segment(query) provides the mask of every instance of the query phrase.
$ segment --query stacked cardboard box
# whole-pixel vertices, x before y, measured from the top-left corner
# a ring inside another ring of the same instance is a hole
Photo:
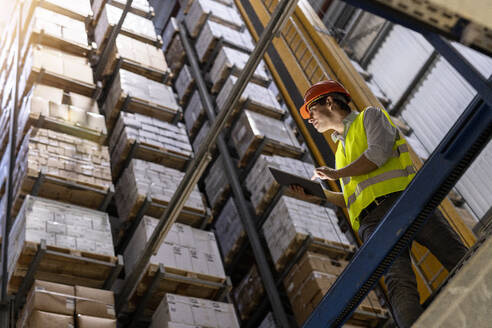
[[[224,169],[223,159],[220,154],[211,166],[207,176],[204,178],[205,190],[211,209],[215,211],[223,205],[226,200],[229,193],[229,185],[225,176]]]
[[[164,297],[162,301],[153,316],[151,328],[193,328],[197,327],[218,328],[240,328],[233,308],[232,304],[211,301],[204,299],[181,296],[167,293]]]
[[[47,245],[63,249],[114,257],[114,249],[108,215],[107,213],[93,210],[69,204],[28,195],[10,232],[9,257],[9,278],[13,274],[25,245],[31,243],[37,244],[44,239]],[[19,261],[19,265],[26,264]]]
[[[320,240],[326,243],[330,243],[350,249],[349,242],[345,235],[341,231],[337,223],[337,217],[334,211],[330,209],[290,197],[283,196],[275,206],[265,222],[262,228],[272,259],[277,269],[281,269],[285,262],[286,258],[296,251],[301,241],[309,235],[316,240]]]
[[[28,295],[27,301],[22,311],[20,318],[17,322],[17,328],[22,328],[26,327],[33,328],[63,327],[70,328],[75,326],[81,328],[116,328],[116,323],[114,305],[114,296],[112,291],[103,290],[79,286],[70,286],[46,281],[36,280],[33,285]]]
[[[246,236],[242,223],[239,218],[239,215],[233,198],[231,197],[226,203],[215,223],[215,230],[217,239],[221,248],[224,263],[227,264],[232,260],[233,256],[237,251],[243,240]]]
[[[181,105],[185,105],[188,101],[195,86],[194,78],[188,65],[184,65],[181,70],[175,82],[175,86],[179,99]]]
[[[236,124],[232,130],[231,138],[240,158],[239,166],[245,166],[261,141],[266,138],[264,153],[276,154],[291,157],[300,157],[303,152],[298,141],[295,137],[293,131],[283,122],[261,114],[247,110],[244,110],[241,114]]]
[[[183,123],[179,123],[175,125],[150,117],[144,115],[121,112],[119,119],[114,127],[111,139],[109,141],[109,145],[111,153],[112,170],[114,177],[120,171],[122,163],[124,162],[134,142],[138,142],[141,145],[148,147],[147,150],[138,151],[134,154],[134,158],[139,158],[182,170],[192,155],[192,149]],[[161,152],[153,152],[152,149]]]
[[[243,49],[248,52],[251,52],[254,48],[252,39],[250,35],[247,31],[238,31],[222,24],[207,20],[204,24],[198,37],[195,43],[195,48],[200,62],[207,62],[210,58],[216,45],[219,40],[223,40],[224,44],[229,44],[238,48]]]
[[[122,26],[121,32],[133,38],[149,43],[154,43],[158,40],[155,31],[152,21],[128,11]],[[100,13],[97,22],[97,24],[94,30],[94,39],[100,49],[104,49],[111,30],[117,25],[122,13],[122,9],[112,5],[106,4]]]
[[[271,156],[265,155],[261,155],[255,163],[245,180],[245,186],[251,193],[251,201],[256,211],[259,216],[272,200],[276,193],[280,187],[268,168],[274,168],[309,180],[312,175],[315,167],[311,164],[294,159],[275,155]]]
[[[184,113],[184,119],[187,130],[191,139],[195,136],[204,120],[206,116],[205,109],[203,105],[198,91],[194,91],[189,101]]]
[[[253,265],[249,271],[245,276],[241,282],[235,287],[234,292],[234,297],[239,313],[241,320],[244,320],[248,318],[256,307],[257,307],[263,298],[265,293],[261,278],[259,275],[256,265]]]
[[[141,74],[151,79],[158,81],[163,81],[167,74],[168,68],[161,49],[151,44],[140,41],[126,35],[118,34],[111,57],[104,71],[104,75],[109,75],[113,74],[115,69],[117,60],[123,60],[121,67],[136,73]]]
[[[151,18],[154,14],[153,8],[149,4],[148,0],[133,0],[130,10],[133,13],[144,17]],[[98,21],[100,13],[101,14],[105,4],[108,3],[112,5],[123,9],[126,4],[126,0],[93,0],[92,3],[92,9],[95,21]]]
[[[214,94],[221,89],[224,82],[230,73],[237,75],[244,67],[249,57],[249,55],[241,51],[229,47],[223,46],[220,50],[209,73],[210,80],[213,84],[211,90]],[[252,88],[255,82],[260,85],[267,86],[269,82],[269,78],[266,72],[266,67],[264,62],[260,61],[250,81],[254,83],[247,84]],[[247,91],[243,92],[243,98]]]
[[[210,20],[239,31],[242,29],[244,25],[240,16],[236,9],[233,7],[228,6],[212,0],[194,0],[184,20],[190,34],[193,38],[197,37],[206,20]]]
[[[42,82],[60,88],[66,88],[68,85],[74,91],[83,94],[87,96],[91,96],[94,89],[93,73],[88,58],[70,54],[51,47],[35,44],[30,46],[27,52],[24,66],[19,84],[20,95],[25,95],[34,83],[39,80],[38,76],[43,70]]]
[[[264,115],[279,119],[285,114],[285,110],[281,106],[272,91],[261,85],[254,83],[248,83],[242,94],[236,110],[243,109],[248,109]],[[217,107],[220,111],[223,109],[228,96],[231,92],[237,79],[235,76],[229,76],[225,81],[217,97]]]
[[[91,18],[93,13],[91,9],[90,0],[79,0],[75,1],[57,0],[44,0],[42,6],[50,10],[58,12],[66,16],[72,17],[76,19],[81,21],[85,21],[86,19]],[[23,8],[23,16],[22,21],[27,22],[28,18],[28,14],[32,11],[34,7],[39,5],[39,0],[25,0]]]
[[[29,43],[33,41],[31,37],[37,35],[42,34],[43,42],[49,42],[55,45],[62,45],[73,51],[80,51],[84,48],[88,50],[88,40],[84,22],[66,16],[37,6],[27,32],[23,49],[22,54],[24,54],[28,47]],[[76,48],[70,47],[70,43],[74,44],[81,48]],[[50,38],[50,40],[46,40],[45,38]]]
[[[22,133],[34,124],[49,128],[55,131],[67,133],[79,137],[88,139],[102,143],[105,139],[107,132],[104,116],[100,114],[96,103],[93,99],[72,92],[66,93],[61,89],[41,84],[35,84],[32,89],[24,99],[18,118],[18,131],[17,140],[19,143],[22,139]]]
[[[86,140],[66,134],[45,129],[31,128],[26,135],[18,155],[17,178],[28,176],[37,176],[41,170],[46,175],[104,190],[107,190],[112,184],[109,162],[109,157],[108,148],[92,141]]]
[[[213,233],[190,227],[190,226],[178,223],[174,223],[157,253],[150,258],[149,266],[158,266],[161,262],[167,271],[186,276],[189,274],[194,274],[206,280],[222,281],[226,279],[218,248],[218,246]],[[158,220],[147,216],[144,216],[124,253],[126,270],[131,273],[141,253],[156,227]]]
[[[133,219],[140,206],[147,194],[149,194],[154,202],[166,205],[170,200],[182,179],[184,175],[183,172],[157,164],[137,159],[133,159],[130,163],[119,180],[116,185],[115,201],[120,219],[124,222]],[[185,203],[184,208],[194,213],[200,218],[205,211],[202,199],[197,187],[196,186]],[[163,213],[163,208],[153,210],[152,206],[148,213],[156,218]],[[180,216],[186,222],[190,222],[189,214],[182,213]]]
[[[348,263],[342,260],[334,260],[325,255],[310,252],[306,252],[299,262],[291,269],[288,275],[284,280],[284,284],[298,324],[302,325],[316,307]],[[360,320],[360,315],[356,312],[365,312],[383,314],[386,312],[381,306],[375,293],[372,290],[356,311],[352,321],[359,322],[365,320]]]
[[[163,47],[165,54],[166,61],[169,63],[169,68],[171,72],[171,77],[173,78],[177,77],[179,72],[183,66],[185,62],[186,58],[186,54],[181,40],[178,34],[178,27],[177,22],[175,18],[171,18],[168,23],[163,33]]]
[[[117,73],[112,84],[105,102],[102,109],[105,114],[108,127],[112,128],[118,117],[121,110],[147,115],[165,121],[169,121],[173,120],[175,116],[179,114],[181,110],[176,100],[176,97],[171,87],[130,71],[121,68]]]

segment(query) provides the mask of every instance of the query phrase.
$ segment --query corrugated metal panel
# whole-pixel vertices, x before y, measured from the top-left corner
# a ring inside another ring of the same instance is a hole
[[[366,12],[364,12],[359,23],[355,28],[349,41],[347,45],[351,48],[353,52],[351,57],[359,62],[362,59],[366,51],[374,40],[377,35],[378,30],[372,30],[376,27],[381,27],[385,20],[382,18]],[[367,31],[372,31],[368,34]]]
[[[420,35],[396,24],[381,46],[368,66],[368,72],[372,73],[374,82],[382,89],[394,105],[397,102],[417,73],[420,68],[431,54],[433,50],[432,46]]]
[[[413,129],[417,137],[430,154],[477,93],[444,59],[440,58],[415,90],[402,111],[402,117]],[[456,189],[460,192],[474,213],[478,218],[482,217],[492,204],[492,152],[492,144],[489,144],[456,185]],[[483,75],[488,77],[492,72],[492,59],[458,44],[457,47],[463,54]]]

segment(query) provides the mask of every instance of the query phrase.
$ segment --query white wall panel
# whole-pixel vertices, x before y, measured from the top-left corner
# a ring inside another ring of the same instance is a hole
[[[433,151],[476,94],[475,90],[454,70],[446,60],[440,57],[414,92],[402,110],[402,117],[413,129],[415,134],[429,153]],[[482,217],[492,204],[492,144],[489,144],[456,185],[456,189],[461,193],[474,213],[478,218]],[[492,72],[492,59],[463,46],[459,45],[457,47],[462,53],[484,76],[488,77]]]
[[[416,33],[398,25],[395,25],[381,46],[368,66],[368,72],[373,73],[373,80],[382,89],[394,105],[397,102],[415,76],[432,52],[434,50],[423,37]]]

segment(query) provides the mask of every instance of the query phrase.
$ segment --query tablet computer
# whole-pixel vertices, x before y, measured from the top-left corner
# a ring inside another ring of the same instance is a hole
[[[322,187],[320,183],[311,180],[295,175],[273,168],[269,167],[269,169],[275,179],[280,185],[284,186],[289,187],[289,185],[299,185],[304,188],[305,192],[323,199],[325,199],[325,195]]]

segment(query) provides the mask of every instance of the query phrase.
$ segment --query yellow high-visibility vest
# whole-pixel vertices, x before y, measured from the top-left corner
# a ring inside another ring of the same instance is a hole
[[[358,218],[362,210],[370,204],[377,198],[390,193],[404,190],[416,174],[408,150],[408,146],[404,138],[399,136],[393,147],[393,153],[389,160],[383,165],[370,173],[358,176],[348,177],[340,179],[344,198],[349,213],[351,224],[355,232],[358,231],[360,224]],[[337,169],[345,167],[359,158],[364,152],[368,148],[364,125],[364,110],[357,117],[350,126],[345,139],[345,147],[339,142],[335,156]],[[385,115],[393,126],[394,125],[386,111],[382,110]]]

